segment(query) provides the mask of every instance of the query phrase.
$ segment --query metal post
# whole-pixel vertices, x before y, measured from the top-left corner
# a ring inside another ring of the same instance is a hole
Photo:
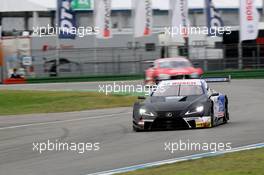
[[[144,72],[143,68],[142,67],[142,55],[140,55],[139,58],[139,72],[138,73],[140,74]]]
[[[184,37],[185,42],[185,46],[186,54],[185,56],[190,59],[189,56],[189,37]]]
[[[137,48],[135,36],[135,25],[136,27],[135,22],[135,13],[136,1],[132,1],[132,7],[131,11],[132,19],[134,20],[133,23],[134,21],[133,25],[134,23],[133,27],[134,25],[133,29],[132,42],[133,57],[134,61],[132,65],[132,73],[136,73],[136,62],[135,64],[136,58],[136,50]]]
[[[208,71],[208,60],[206,59],[202,61],[204,62],[203,63],[204,71]]]
[[[0,11],[0,27],[2,27],[2,13]],[[1,36],[2,36],[2,32],[0,35]]]
[[[98,73],[98,65],[97,50],[98,44],[97,39],[95,34],[94,37],[94,72],[96,76]]]
[[[3,83],[4,81],[4,59],[2,47],[2,27],[0,23],[0,82]]]
[[[111,51],[112,55],[111,58],[112,56],[112,63],[110,63],[110,64],[112,68],[112,74],[117,74],[116,67],[115,61],[116,62],[114,54],[114,49],[111,49],[112,53]]]
[[[256,64],[257,60],[257,59],[256,55],[257,57],[257,55],[255,51],[253,51],[252,58],[252,65],[251,65],[255,70],[257,66]]]
[[[242,43],[239,43],[238,46],[239,53],[238,58],[239,56],[238,61],[238,69],[241,69],[239,70],[243,69],[243,61],[242,56],[243,58],[243,52]]]
[[[28,23],[29,17],[29,12],[25,12],[24,15],[24,30],[29,30],[29,21]]]
[[[98,64],[97,51],[98,43],[96,34],[93,35],[94,39],[93,37],[94,41],[94,51],[93,49],[94,53],[94,65],[93,63],[94,67],[94,74],[96,74],[97,76],[98,72],[98,66],[97,62]],[[95,2],[94,7],[95,5],[93,14],[94,16],[94,20],[93,18],[94,22],[94,25],[96,25],[96,18],[98,11],[97,13],[97,9],[100,7],[96,7],[99,5],[96,3]]]
[[[33,29],[39,26],[39,16],[38,12],[33,12]]]
[[[0,11],[0,83],[3,83],[4,79],[4,59],[2,47],[2,14]]]
[[[227,66],[226,65],[226,59],[225,54],[226,56],[226,45],[223,45],[223,59],[222,57],[223,61],[223,70],[225,70]]]
[[[57,24],[56,17],[56,12],[52,11],[51,14],[50,21],[51,19],[51,25],[52,27],[56,27],[56,22]]]
[[[118,64],[118,72],[120,75],[121,71],[121,65],[120,60],[121,62],[120,57],[120,55],[118,55],[117,59],[118,57],[118,62],[117,60]]]
[[[256,62],[257,66],[256,66],[259,70],[260,66],[260,44],[258,44],[257,47],[257,64]]]
[[[264,0],[262,0],[262,21],[264,21]]]
[[[59,55],[60,49],[59,51],[60,47],[60,42],[59,33],[57,33],[56,40],[56,64],[55,62],[56,66],[56,76],[58,76],[59,70],[58,65],[59,67]],[[59,13],[59,0],[57,3],[56,19],[56,21],[57,25],[54,26],[56,26],[60,24]],[[60,27],[59,25],[58,27]]]

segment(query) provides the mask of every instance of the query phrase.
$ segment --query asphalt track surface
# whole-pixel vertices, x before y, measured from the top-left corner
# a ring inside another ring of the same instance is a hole
[[[231,121],[228,124],[209,129],[184,130],[134,133],[131,128],[131,108],[122,108],[65,113],[49,114],[42,114],[15,116],[0,116],[0,174],[7,175],[81,175],[145,163],[157,161],[189,155],[202,152],[203,151],[178,151],[172,154],[164,150],[164,142],[179,142],[180,139],[184,141],[190,140],[193,143],[209,143],[213,142],[220,143],[232,142],[232,147],[236,147],[263,142],[264,126],[263,106],[264,98],[264,80],[234,80],[230,83],[213,84],[212,86],[217,90],[225,93],[229,96]],[[48,140],[58,140],[62,142],[100,142],[100,150],[88,152],[81,154],[74,152],[64,151],[60,152],[48,151],[41,154],[33,150],[32,142],[45,142]],[[89,86],[89,82],[84,85],[82,83],[80,89]],[[90,89],[96,87],[97,83],[92,83]],[[51,89],[53,85],[45,85]],[[65,88],[73,85],[64,85]]]

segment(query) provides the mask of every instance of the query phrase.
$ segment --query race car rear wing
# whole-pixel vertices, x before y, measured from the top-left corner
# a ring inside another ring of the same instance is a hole
[[[231,75],[224,77],[206,77],[201,79],[204,79],[207,83],[211,83],[224,82],[231,82]]]

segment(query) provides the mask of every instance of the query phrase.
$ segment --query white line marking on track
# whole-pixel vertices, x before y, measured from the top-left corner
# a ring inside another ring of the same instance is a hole
[[[170,164],[185,161],[197,159],[209,157],[211,157],[224,154],[229,153],[247,150],[255,149],[260,148],[264,148],[264,143],[258,143],[256,144],[248,145],[231,149],[231,150],[226,151],[212,152],[203,153],[186,156],[184,157],[176,158],[165,160],[149,163],[132,166],[122,168],[106,171],[96,173],[88,174],[86,175],[113,175],[113,174],[129,172],[152,167],[157,166],[168,164]]]
[[[124,113],[112,114],[97,116],[93,117],[89,117],[74,119],[63,120],[57,121],[53,121],[45,122],[35,123],[19,125],[9,126],[5,127],[1,127],[0,130],[4,130],[11,129],[27,127],[34,126],[38,126],[52,124],[63,123],[79,121],[86,120],[95,119],[99,119],[103,118],[110,117],[117,115],[119,116],[122,115],[131,113],[132,112],[128,112]]]

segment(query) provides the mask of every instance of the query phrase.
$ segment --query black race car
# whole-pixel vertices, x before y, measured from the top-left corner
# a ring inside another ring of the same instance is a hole
[[[133,113],[133,127],[134,131],[138,131],[156,129],[175,129],[198,128],[209,128],[223,123],[227,123],[229,119],[228,106],[228,99],[226,95],[216,92],[208,87],[206,80],[196,79],[190,80],[174,80],[162,81],[152,93],[149,98],[139,97],[139,99],[146,99],[142,102],[138,102],[134,104]]]

